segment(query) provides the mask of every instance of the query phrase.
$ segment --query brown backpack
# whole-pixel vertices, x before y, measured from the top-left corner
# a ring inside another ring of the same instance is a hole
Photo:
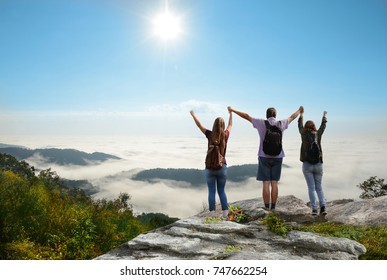
[[[224,158],[220,151],[220,145],[218,144],[210,144],[208,148],[206,157],[205,161],[205,165],[207,169],[214,170],[218,170],[222,168],[224,160]]]

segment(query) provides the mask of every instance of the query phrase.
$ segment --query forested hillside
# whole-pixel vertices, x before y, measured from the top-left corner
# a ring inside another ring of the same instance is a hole
[[[93,200],[80,189],[67,187],[57,174],[49,169],[42,171],[36,176],[34,169],[25,162],[6,154],[0,154],[0,259],[90,259],[100,255],[135,237],[141,233],[169,223],[175,220],[163,215],[158,214],[142,215],[139,219],[134,216],[130,202],[130,195],[123,193],[113,200]]]

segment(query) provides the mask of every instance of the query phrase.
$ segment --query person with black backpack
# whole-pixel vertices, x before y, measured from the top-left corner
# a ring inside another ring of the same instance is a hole
[[[257,129],[260,139],[260,143],[258,153],[258,165],[257,180],[263,182],[262,194],[265,208],[268,209],[275,210],[278,197],[278,182],[281,176],[282,164],[283,158],[285,155],[282,145],[283,132],[287,129],[289,124],[297,117],[303,109],[302,105],[295,113],[293,113],[289,118],[281,120],[276,119],[276,108],[268,108],[266,112],[266,119],[253,118],[248,114],[234,109],[229,106],[228,109],[231,114],[233,112],[242,118],[252,123],[253,127]]]
[[[326,203],[324,193],[322,188],[323,166],[323,158],[321,144],[321,139],[326,127],[327,120],[326,116],[328,112],[324,111],[320,127],[317,129],[313,121],[309,120],[303,126],[303,111],[302,111],[298,120],[298,126],[302,141],[300,152],[300,161],[303,162],[302,169],[308,188],[308,192],[313,215],[317,215],[317,203],[315,193],[317,193],[320,209],[320,215],[326,215]]]
[[[195,123],[208,140],[208,147],[205,159],[205,175],[208,188],[208,199],[210,215],[215,218],[216,214],[216,202],[215,198],[217,190],[219,197],[222,210],[222,219],[228,219],[228,203],[225,188],[227,177],[227,169],[226,154],[228,138],[229,138],[232,127],[232,113],[230,112],[228,124],[227,128],[225,128],[225,123],[222,117],[216,118],[213,124],[212,131],[204,127],[200,122],[193,111],[191,109],[190,113],[193,118]]]

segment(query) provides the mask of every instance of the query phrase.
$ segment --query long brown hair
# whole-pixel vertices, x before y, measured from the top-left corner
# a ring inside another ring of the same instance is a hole
[[[304,131],[316,132],[317,130],[317,129],[313,121],[309,120],[305,123],[304,129],[306,130]]]
[[[215,119],[212,130],[211,140],[211,144],[220,144],[220,150],[223,151],[224,151],[225,145],[225,123],[223,118],[219,117]]]

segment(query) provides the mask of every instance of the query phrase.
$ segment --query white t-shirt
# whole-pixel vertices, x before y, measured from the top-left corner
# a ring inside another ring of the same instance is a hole
[[[259,119],[253,118],[252,121],[253,127],[257,129],[259,135],[260,141],[260,143],[258,151],[258,156],[262,157],[275,158],[281,158],[285,157],[285,154],[283,148],[279,155],[275,156],[271,156],[264,153],[263,148],[263,141],[265,137],[266,131],[265,119]],[[282,137],[283,135],[283,131],[287,129],[289,124],[289,120],[287,119],[282,120],[278,121],[273,117],[271,117],[267,119],[270,125],[274,125],[279,126],[282,132]],[[280,126],[277,122],[281,122]]]

